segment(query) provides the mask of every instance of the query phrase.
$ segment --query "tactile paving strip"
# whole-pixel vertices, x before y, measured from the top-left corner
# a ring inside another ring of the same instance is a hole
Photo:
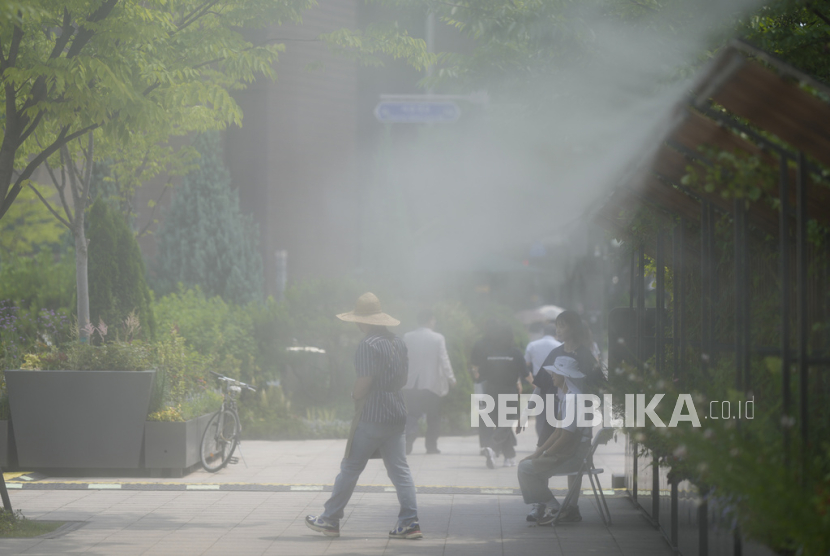
[[[27,482],[7,481],[7,488],[18,490],[118,490],[141,491],[163,491],[262,492],[332,492],[332,485],[255,483],[199,483],[177,482],[105,482],[93,483],[77,481],[54,481],[43,480],[36,482]],[[416,490],[418,494],[483,495],[520,495],[521,491],[516,488],[470,486],[472,487],[446,486],[417,486]],[[354,491],[358,493],[394,493],[394,487],[390,485],[358,485]],[[554,494],[566,495],[566,489],[553,490]],[[615,490],[603,490],[606,496],[615,494]],[[584,493],[590,494],[591,490]]]

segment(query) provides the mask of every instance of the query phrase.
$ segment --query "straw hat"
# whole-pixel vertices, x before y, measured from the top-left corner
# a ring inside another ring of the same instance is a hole
[[[586,376],[578,370],[578,363],[574,358],[563,356],[561,356],[556,358],[553,365],[546,366],[542,367],[549,372],[558,374],[570,379],[580,379]]]
[[[370,292],[367,292],[360,296],[357,300],[353,311],[336,315],[341,320],[348,322],[353,322],[379,326],[397,326],[401,322],[387,314],[382,312],[380,302],[376,295]]]

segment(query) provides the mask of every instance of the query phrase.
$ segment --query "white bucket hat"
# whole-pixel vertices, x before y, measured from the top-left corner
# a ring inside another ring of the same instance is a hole
[[[561,356],[556,358],[553,365],[544,366],[543,368],[551,373],[555,373],[567,378],[576,379],[586,378],[584,374],[578,370],[578,363],[573,357]]]
[[[353,311],[336,315],[338,319],[348,322],[354,322],[380,326],[397,326],[401,322],[387,314],[382,312],[380,302],[376,295],[370,292],[367,292],[359,297],[355,304],[355,307]]]

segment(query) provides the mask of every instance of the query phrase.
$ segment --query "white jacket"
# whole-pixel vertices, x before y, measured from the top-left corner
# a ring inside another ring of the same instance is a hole
[[[407,389],[425,389],[431,391],[440,397],[446,396],[449,390],[449,385],[456,382],[448,355],[444,336],[426,327],[422,327],[405,334],[403,339],[407,347],[409,363]]]

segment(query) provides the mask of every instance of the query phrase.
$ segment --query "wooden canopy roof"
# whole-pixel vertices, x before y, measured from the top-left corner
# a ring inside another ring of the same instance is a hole
[[[722,51],[702,73],[693,86],[690,96],[674,109],[674,123],[647,160],[636,161],[638,169],[618,184],[595,214],[598,223],[616,232],[624,232],[637,208],[644,203],[694,222],[700,219],[700,201],[706,201],[725,211],[732,211],[733,203],[718,192],[690,191],[680,183],[690,165],[701,169],[709,163],[701,146],[730,152],[741,151],[758,156],[779,174],[781,156],[794,158],[797,151],[801,151],[824,167],[830,168],[830,104],[821,98],[830,99],[830,88],[769,55],[737,40]],[[830,188],[808,187],[808,216],[830,224]],[[778,232],[778,213],[763,203],[754,203],[749,212],[749,221],[753,226],[773,234]],[[789,168],[790,183],[795,184],[795,169]],[[791,203],[795,204],[795,187],[790,187]],[[778,188],[770,194],[777,198]]]

